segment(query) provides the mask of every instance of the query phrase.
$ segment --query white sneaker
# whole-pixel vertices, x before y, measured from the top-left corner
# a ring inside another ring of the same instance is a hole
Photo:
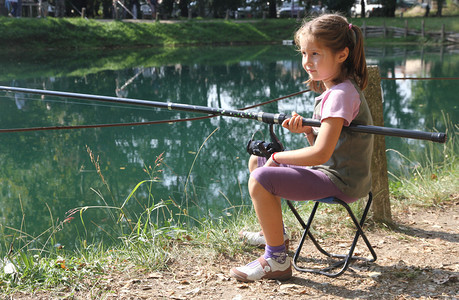
[[[238,233],[240,237],[246,244],[259,247],[263,247],[264,248],[266,244],[266,240],[264,236],[262,231],[258,232],[254,232],[242,231]],[[289,235],[286,233],[284,233],[284,241],[286,248],[287,252],[288,251],[289,245]]]
[[[245,266],[240,267],[232,268],[229,275],[239,281],[247,282],[251,282],[263,279],[271,279],[283,281],[288,280],[292,277],[292,272],[291,261],[289,257],[286,257],[285,263],[279,263],[275,260],[271,258],[266,259],[262,256],[257,259],[258,263],[251,263]]]

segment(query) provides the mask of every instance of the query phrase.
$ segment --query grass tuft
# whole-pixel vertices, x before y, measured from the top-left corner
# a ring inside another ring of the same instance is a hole
[[[391,149],[387,150],[395,152],[407,163],[401,165],[407,165],[412,166],[408,173],[404,172],[400,172],[402,175],[389,174],[392,178],[390,181],[390,193],[392,197],[391,203],[396,206],[399,205],[409,205],[428,206],[441,204],[443,202],[458,198],[457,189],[459,182],[458,159],[457,154],[459,150],[459,143],[457,139],[457,134],[459,131],[459,125],[454,123],[445,116],[444,117],[447,127],[448,141],[442,146],[435,145],[430,142],[424,153],[419,157],[408,157]]]

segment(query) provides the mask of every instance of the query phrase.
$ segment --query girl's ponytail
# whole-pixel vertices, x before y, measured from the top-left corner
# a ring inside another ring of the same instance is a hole
[[[355,80],[359,86],[361,90],[365,89],[368,83],[368,74],[365,55],[364,48],[363,38],[363,34],[360,28],[351,24],[349,24],[350,33],[354,36],[352,38],[354,45],[353,49],[351,51],[351,47],[349,47],[350,51],[348,61],[346,64],[348,70],[347,71],[349,75],[354,77],[354,81]]]

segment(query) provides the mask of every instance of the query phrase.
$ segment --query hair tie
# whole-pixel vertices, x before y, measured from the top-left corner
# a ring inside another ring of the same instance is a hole
[[[349,29],[351,30],[353,25],[351,24],[353,23],[349,23]]]

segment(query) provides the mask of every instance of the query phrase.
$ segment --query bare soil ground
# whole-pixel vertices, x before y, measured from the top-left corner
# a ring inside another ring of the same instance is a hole
[[[392,215],[396,225],[396,229],[373,228],[366,232],[378,255],[377,261],[372,263],[356,263],[339,278],[329,278],[324,276],[294,271],[294,276],[291,280],[284,282],[269,280],[253,283],[240,283],[229,277],[229,268],[247,263],[262,254],[262,249],[255,249],[250,253],[240,257],[219,257],[205,261],[194,259],[191,253],[187,259],[176,260],[168,271],[151,273],[142,272],[133,268],[128,272],[115,272],[102,276],[99,282],[94,284],[94,290],[63,293],[59,295],[40,292],[34,295],[16,294],[12,299],[47,299],[57,297],[75,299],[253,299],[459,299],[459,198],[455,195],[453,200],[444,205],[428,208],[408,208]],[[322,258],[311,243],[305,242],[304,257]],[[337,252],[343,248],[342,241],[330,241],[330,247]],[[360,240],[356,251],[365,254],[362,240]],[[293,237],[292,248],[296,249],[299,237]]]

